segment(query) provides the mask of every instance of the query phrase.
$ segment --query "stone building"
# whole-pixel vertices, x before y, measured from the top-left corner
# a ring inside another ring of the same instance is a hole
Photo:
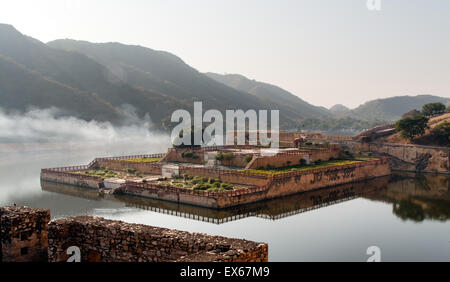
[[[0,208],[0,236],[1,240],[0,249],[0,261],[4,262],[19,261],[17,262],[40,261],[47,261],[48,237],[48,224],[50,220],[50,213],[48,210],[25,207],[8,206]]]

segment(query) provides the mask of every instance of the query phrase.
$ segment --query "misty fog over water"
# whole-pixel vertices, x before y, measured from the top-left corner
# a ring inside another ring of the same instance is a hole
[[[22,115],[0,113],[0,205],[23,205],[51,209],[52,219],[80,215],[91,215],[137,223],[265,242],[269,243],[269,261],[364,261],[368,258],[366,251],[369,246],[380,246],[382,261],[409,260],[450,260],[450,251],[448,242],[450,195],[448,188],[449,178],[445,176],[434,177],[396,176],[387,184],[376,187],[376,192],[364,193],[354,198],[307,211],[303,211],[303,202],[309,202],[314,196],[302,194],[257,204],[232,211],[217,211],[152,200],[147,201],[134,198],[108,197],[99,196],[95,191],[64,185],[41,183],[39,175],[42,168],[86,164],[96,157],[165,152],[170,144],[169,136],[152,130],[145,122],[119,126],[93,121],[89,122],[71,117],[60,117],[55,109],[41,111],[35,110]],[[434,185],[437,178],[440,185]]]

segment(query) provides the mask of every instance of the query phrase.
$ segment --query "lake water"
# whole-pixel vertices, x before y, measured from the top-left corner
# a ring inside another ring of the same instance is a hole
[[[95,191],[82,189],[76,187],[45,182],[41,183],[39,178],[40,168],[86,164],[95,157],[116,155],[164,152],[167,147],[163,142],[145,143],[140,144],[69,144],[38,145],[34,144],[0,144],[0,205],[23,205],[51,209],[52,219],[80,215],[91,215],[137,223],[264,242],[269,243],[269,261],[365,261],[370,257],[366,253],[367,247],[374,246],[381,248],[381,261],[450,261],[450,178],[442,175],[419,175],[403,173],[396,173],[390,177],[349,185],[340,186],[249,205],[243,207],[218,211],[166,202],[127,197],[108,196],[100,197]]]

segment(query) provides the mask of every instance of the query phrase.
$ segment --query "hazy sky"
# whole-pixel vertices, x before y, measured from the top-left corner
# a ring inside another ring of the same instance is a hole
[[[29,0],[0,0],[0,22],[12,24],[21,32],[45,42],[62,38],[68,38],[98,42],[108,42],[113,41],[144,46],[173,53],[201,72],[238,73],[253,79],[278,85],[311,103],[328,107],[340,103],[353,108],[370,99],[399,95],[433,94],[450,98],[450,0],[381,0],[381,11],[368,11],[365,0],[163,0],[116,0]]]

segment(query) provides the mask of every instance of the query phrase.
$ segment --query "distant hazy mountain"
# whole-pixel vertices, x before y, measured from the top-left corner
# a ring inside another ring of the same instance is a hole
[[[239,75],[220,75],[212,73],[203,74],[186,64],[179,58],[169,53],[138,46],[131,46],[118,43],[108,43],[96,44],[83,41],[68,40],[57,40],[46,44],[22,34],[10,25],[0,24],[0,109],[24,111],[30,107],[47,108],[54,106],[63,110],[65,114],[72,115],[88,120],[110,121],[117,123],[136,116],[142,118],[148,113],[155,125],[167,128],[170,124],[170,116],[175,109],[192,110],[194,101],[204,101],[204,110],[217,109],[223,112],[227,109],[269,109],[280,110],[280,127],[285,128],[295,128],[306,119],[329,119],[335,116],[332,111],[309,104],[298,97],[276,86],[248,79]],[[351,111],[346,111],[345,115],[353,118],[366,120],[383,119],[396,120],[403,114],[415,108],[420,109],[424,103],[435,102],[449,103],[450,99],[426,95],[412,97],[407,96],[371,101]]]
[[[154,120],[158,121],[167,116],[167,111],[173,108],[181,108],[184,104],[165,95],[154,91],[138,89],[122,82],[104,66],[84,55],[79,53],[54,49],[39,41],[23,35],[10,25],[0,24],[0,106],[6,110],[25,110],[30,107],[47,108],[54,106],[63,110],[69,115],[73,115],[88,120],[93,119],[104,121],[121,122],[131,116],[130,105],[132,105],[137,115],[142,118],[148,111]]]
[[[297,96],[277,86],[249,79],[239,74],[229,74],[223,75],[215,73],[206,73],[207,76],[234,89],[248,93],[270,103],[276,103],[283,106],[283,110],[292,115],[299,116],[302,118],[317,118],[330,116],[329,111],[324,108],[314,106],[304,101]]]
[[[335,105],[329,109],[329,110],[333,115],[335,118],[342,118],[347,117],[347,115],[350,111],[350,109],[345,106],[341,104],[337,104]]]
[[[132,111],[141,119],[148,112],[153,122],[158,125],[170,125],[170,116],[175,109],[192,110],[193,101],[203,101],[205,109],[218,109],[222,111],[229,109],[269,109],[280,109],[280,126],[284,128],[294,128],[300,120],[314,114],[314,111],[304,112],[270,99],[266,99],[229,87],[210,78],[194,69],[172,54],[137,46],[131,46],[115,43],[95,44],[83,41],[59,40],[46,44],[22,34],[10,25],[0,24],[0,107],[9,110],[25,110],[30,107],[45,108],[53,106],[60,108],[67,114],[90,120],[111,121],[117,123],[131,116]]]
[[[172,97],[186,104],[191,104],[195,101],[202,101],[205,109],[217,109],[223,111],[227,109],[241,109],[245,110],[252,109],[269,109],[280,110],[281,127],[288,128],[294,127],[302,118],[320,114],[320,111],[314,110],[313,108],[303,111],[286,103],[256,95],[251,95],[246,91],[229,87],[199,72],[185,63],[179,58],[167,52],[157,51],[139,46],[133,46],[116,43],[90,43],[85,41],[65,40],[58,40],[47,43],[49,46],[62,50],[75,51],[86,55],[105,66],[125,83]]]
[[[424,104],[435,102],[440,102],[446,105],[446,104],[450,103],[450,98],[447,98],[429,95],[420,95],[416,96],[401,96],[389,98],[373,100],[361,105],[355,109],[348,111],[346,115],[357,119],[373,121],[374,120],[381,120],[394,121],[400,119],[403,114],[414,109],[420,110]]]
[[[341,104],[337,104],[335,105],[328,110],[334,113],[341,112],[346,112],[350,110],[349,108]]]

